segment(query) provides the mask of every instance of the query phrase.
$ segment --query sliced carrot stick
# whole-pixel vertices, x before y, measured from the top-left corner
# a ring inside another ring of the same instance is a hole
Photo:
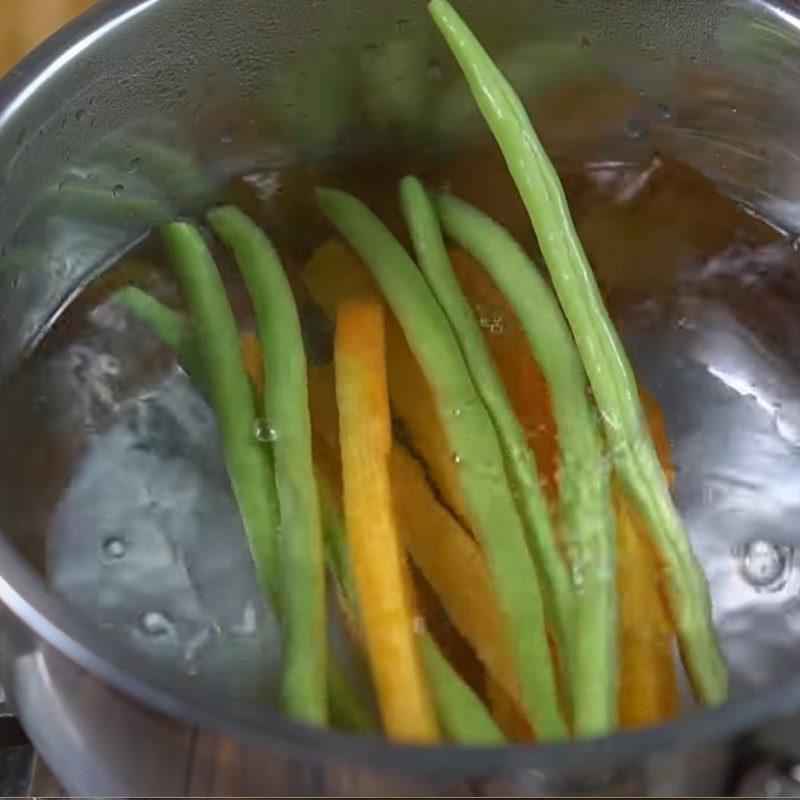
[[[469,536],[444,507],[437,502],[428,485],[421,465],[401,445],[394,445],[391,455],[391,473],[394,501],[404,543],[414,562],[440,598],[442,605],[456,628],[471,645],[488,671],[509,696],[518,697],[520,690],[510,650],[504,638],[499,608],[492,588],[491,575],[484,556],[477,542]]]
[[[519,697],[519,688],[510,652],[503,638],[498,606],[491,588],[491,577],[480,547],[437,500],[425,477],[424,470],[403,445],[395,442],[392,448],[390,466],[394,506],[401,537],[417,567],[434,590],[451,621],[508,696]],[[328,365],[309,369],[309,394],[315,458],[329,485],[341,485],[341,467],[335,455],[338,433],[333,372]]]
[[[436,742],[439,738],[438,725],[414,630],[412,602],[405,584],[403,554],[393,510],[389,467],[392,439],[386,374],[383,306],[379,302],[351,301],[339,307],[335,345],[336,385],[339,413],[345,516],[359,602],[369,658],[386,733],[391,739],[408,742]]]
[[[617,519],[618,553],[617,581],[620,598],[621,676],[619,700],[620,723],[624,728],[633,729],[661,723],[678,715],[678,693],[674,652],[675,631],[659,586],[661,567],[649,541],[648,529],[620,488],[615,486],[614,499]]]
[[[621,679],[619,702],[620,723],[624,728],[635,729],[664,722],[677,716],[679,709],[679,695],[674,654],[675,630],[661,584],[661,565],[651,544],[647,527],[619,487],[615,487],[614,500],[617,518],[618,550],[617,584],[620,597]],[[640,386],[640,395],[656,450],[667,478],[672,484],[674,477],[671,449],[664,423],[663,414],[656,400],[645,388]]]

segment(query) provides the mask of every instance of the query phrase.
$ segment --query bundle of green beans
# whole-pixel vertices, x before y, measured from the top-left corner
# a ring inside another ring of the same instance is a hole
[[[401,183],[401,201],[415,251],[416,263],[379,219],[357,199],[339,190],[319,189],[316,196],[323,212],[368,266],[431,387],[473,528],[486,554],[506,636],[518,674],[522,706],[539,739],[604,735],[615,728],[618,673],[615,533],[608,459],[648,524],[665,567],[669,598],[685,663],[697,698],[711,704],[725,700],[728,676],[714,636],[707,585],[670,494],[645,423],[632,370],[603,302],[574,226],[561,184],[517,95],[447,0],[430,0],[429,9],[464,72],[476,102],[498,142],[533,223],[556,296],[511,234],[478,210],[452,197],[430,197],[416,178]],[[311,451],[306,360],[298,311],[281,262],[265,233],[236,208],[211,211],[210,226],[235,257],[253,303],[267,382],[260,412],[243,364],[237,327],[217,268],[199,230],[185,223],[170,224],[163,233],[189,311],[185,318],[131,286],[118,295],[136,318],[176,352],[216,413],[224,456],[260,580],[282,616],[285,638],[282,703],[287,715],[323,726],[330,716],[343,725],[364,730],[369,723],[327,647],[324,552],[352,620],[359,617],[343,523],[324,486],[318,486]],[[560,447],[559,521],[554,525],[540,486],[536,462],[498,375],[478,323],[461,290],[446,249],[445,234],[478,260],[512,307],[551,391]],[[505,739],[481,701],[425,632],[419,641],[442,729],[455,741],[476,745],[501,744]],[[269,443],[258,442],[255,432],[261,413],[273,434]],[[554,637],[566,668],[550,655],[548,632]],[[562,681],[567,693],[567,713],[558,691]]]
[[[707,584],[672,498],[644,420],[633,371],[603,301],[570,214],[564,190],[520,100],[471,31],[446,0],[430,0],[429,11],[464,72],[478,106],[497,141],[529,215],[556,292],[570,326],[600,412],[611,457],[627,491],[649,525],[665,567],[669,599],[678,632],[682,655],[696,696],[705,703],[722,703],[727,695],[727,671],[715,637]]]
[[[262,585],[280,609],[286,609],[286,583],[292,580],[299,609],[292,618],[283,613],[286,636],[300,628],[299,642],[312,610],[305,601],[309,587],[315,600],[324,589],[315,552],[310,559],[307,547],[286,548],[296,560],[290,575],[282,557],[282,576],[275,565],[278,535],[275,506],[280,506],[280,493],[271,488],[283,468],[285,502],[309,502],[305,507],[306,534],[312,533],[311,550],[316,551],[316,526],[323,526],[328,560],[352,620],[359,617],[344,525],[326,486],[318,488],[315,477],[309,483],[305,458],[298,458],[310,443],[310,429],[306,428],[307,402],[298,405],[296,395],[306,393],[306,364],[298,345],[300,332],[293,300],[280,263],[265,235],[243,213],[227,207],[210,214],[213,227],[234,252],[254,300],[260,331],[267,331],[273,346],[262,345],[268,377],[265,398],[269,422],[284,421],[273,446],[274,471],[263,444],[253,445],[256,419],[255,392],[245,375],[236,328],[218,272],[198,231],[189,225],[171,226],[165,231],[177,273],[185,288],[183,270],[192,269],[191,284],[185,292],[190,315],[187,319],[133,285],[117,293],[117,298],[139,323],[174,351],[216,411],[224,454]],[[295,643],[295,660],[285,657],[283,707],[287,714],[300,720],[320,722],[319,708],[310,705],[306,687],[327,690],[327,709],[334,724],[367,733],[374,726],[331,651],[324,665],[318,659],[325,658],[324,633],[311,623],[311,658]],[[421,636],[422,653],[442,728],[452,740],[465,745],[498,745],[507,741],[481,700],[454,669],[429,633]],[[203,314],[203,331],[198,335],[191,313]],[[279,355],[293,349],[295,364],[286,364]],[[282,381],[281,396],[276,399],[268,387]],[[296,520],[282,538],[298,536]],[[219,365],[224,351],[227,371],[210,372]],[[283,453],[274,445],[286,433]],[[276,311],[270,306],[280,302],[284,308]],[[326,685],[317,686],[321,675]]]

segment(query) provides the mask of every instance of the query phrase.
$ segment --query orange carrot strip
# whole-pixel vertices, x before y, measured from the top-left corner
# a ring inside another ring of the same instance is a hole
[[[336,384],[339,413],[345,513],[357,591],[369,658],[386,733],[391,739],[409,742],[435,742],[440,740],[436,717],[414,633],[412,603],[405,585],[403,555],[392,506],[389,464],[392,440],[386,375],[383,307],[379,302],[346,302],[339,310],[335,346]]]
[[[263,397],[265,386],[265,381],[264,366],[260,344],[257,337],[254,333],[248,332],[241,335],[240,342],[245,369],[259,397]]]
[[[428,485],[421,465],[401,445],[394,445],[391,455],[391,471],[394,501],[404,543],[415,563],[439,597],[442,605],[456,628],[473,647],[478,657],[508,695],[518,698],[520,690],[510,650],[505,640],[498,604],[492,589],[491,576],[484,556],[477,542],[468,535],[447,510],[437,502]]]
[[[618,561],[617,582],[620,599],[621,651],[621,680],[619,700],[620,723],[624,728],[635,729],[661,723],[678,716],[679,697],[674,654],[675,631],[661,584],[661,565],[651,544],[647,526],[619,488],[615,486],[614,496],[618,537]],[[640,386],[640,395],[656,450],[670,484],[674,479],[671,449],[664,423],[663,414],[656,400],[645,388]]]
[[[678,689],[675,671],[674,645],[675,631],[667,612],[665,601],[659,586],[661,567],[650,543],[647,528],[619,487],[615,487],[614,498],[617,521],[618,551],[617,581],[620,598],[621,674],[619,701],[620,722],[624,728],[633,729],[661,723],[678,715]]]

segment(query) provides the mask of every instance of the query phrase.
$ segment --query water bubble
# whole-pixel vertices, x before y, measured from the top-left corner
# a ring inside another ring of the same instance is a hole
[[[631,117],[626,126],[626,133],[629,138],[634,139],[639,139],[646,135],[648,131],[647,126],[641,121]]]
[[[591,47],[591,41],[589,37],[585,35],[584,34],[581,38],[580,44],[582,48],[587,48]]]
[[[275,429],[270,427],[264,419],[259,418],[256,421],[254,428],[254,435],[257,440],[263,443],[273,442],[278,439],[278,433]]]
[[[115,201],[120,198],[124,192],[125,188],[123,184],[115,184],[112,190],[112,197]]]
[[[777,591],[785,585],[787,574],[791,566],[792,549],[787,546],[780,545],[764,540],[755,540],[745,545],[742,552],[741,574],[748,583],[759,590]]]
[[[221,144],[227,146],[232,144],[235,140],[235,132],[231,129],[227,129],[220,134],[220,140]]]
[[[130,173],[135,172],[141,162],[141,157],[135,157],[127,164],[126,168],[126,172]]]
[[[142,616],[140,624],[143,631],[146,635],[156,638],[160,638],[166,636],[172,632],[173,628],[172,623],[168,617],[162,613],[157,611],[151,611],[146,613]]]
[[[81,122],[81,120],[85,117],[86,113],[87,113],[85,109],[80,109],[75,112],[75,118],[76,122]]]
[[[453,463],[457,464],[457,465],[462,463],[462,459],[460,455],[454,453],[452,457]]]
[[[674,110],[665,104],[658,104],[657,108],[658,108],[660,114],[663,119],[673,119],[675,116]]]
[[[125,556],[127,549],[125,542],[121,538],[115,537],[109,537],[102,542],[101,549],[104,560],[109,561],[117,561],[121,559]]]
[[[460,418],[463,416],[463,412],[461,408],[457,408],[453,410],[453,416],[456,418]]]

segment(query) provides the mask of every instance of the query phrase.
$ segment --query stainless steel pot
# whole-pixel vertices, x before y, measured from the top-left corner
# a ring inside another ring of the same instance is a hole
[[[70,465],[83,443],[40,436],[42,430],[7,413],[0,429],[0,597],[4,605],[0,644],[1,679],[29,735],[70,793],[136,795],[303,794],[711,794],[731,789],[741,757],[768,751],[793,764],[793,719],[800,711],[799,640],[793,548],[797,541],[797,360],[800,329],[787,310],[785,289],[766,286],[751,294],[746,334],[700,304],[637,328],[629,339],[636,365],[661,388],[661,403],[677,413],[676,447],[687,465],[678,482],[677,495],[712,583],[719,622],[740,695],[727,706],[652,730],[563,746],[511,747],[497,753],[456,748],[414,749],[296,726],[253,701],[218,692],[103,631],[76,593],[64,592],[56,567],[65,535],[96,543],[104,532],[98,515],[85,514],[65,532],[57,523]],[[0,372],[7,383],[18,379],[17,367],[75,293],[161,218],[206,202],[229,177],[248,170],[256,191],[270,192],[283,167],[307,162],[319,168],[369,149],[370,141],[399,139],[417,158],[435,159],[480,125],[418,0],[107,0],[45,44],[0,84]],[[577,74],[602,74],[613,83],[617,104],[597,104],[590,119],[569,105],[544,138],[560,160],[637,160],[656,151],[688,162],[750,208],[787,230],[800,231],[800,10],[794,4],[755,0],[653,3],[580,0],[463,0],[461,8],[532,102]],[[88,357],[58,385],[100,427],[108,420],[86,398],[103,401],[112,380]],[[710,418],[694,399],[709,388],[695,375],[675,377],[676,352],[700,354],[711,374],[754,403],[728,405],[721,399]],[[705,486],[749,447],[751,480],[709,507]],[[767,413],[787,447],[765,472],[755,460],[766,452],[759,413]],[[766,587],[762,565],[750,585],[740,579],[760,546],[780,569]],[[640,284],[662,287],[664,277],[642,267]],[[754,345],[779,326],[768,354]],[[766,629],[767,645],[756,652],[746,645]],[[777,260],[796,266],[787,244]],[[737,277],[748,279],[756,265],[747,262]],[[363,91],[364,74],[373,75],[372,93]],[[136,383],[147,385],[146,357]]]

